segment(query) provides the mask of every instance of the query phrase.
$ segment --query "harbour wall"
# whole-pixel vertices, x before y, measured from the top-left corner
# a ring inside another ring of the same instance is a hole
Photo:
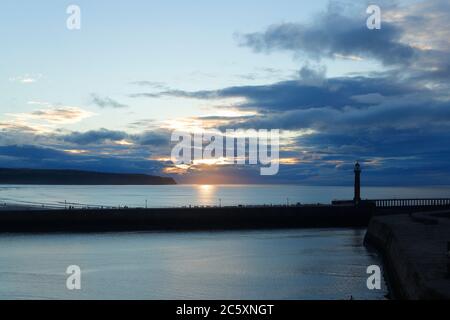
[[[450,238],[450,211],[430,213],[416,213],[409,215],[374,216],[369,225],[365,241],[378,249],[383,257],[385,269],[393,298],[398,299],[420,300],[439,299],[450,299],[450,287],[448,245]]]
[[[169,231],[198,230],[267,229],[320,228],[348,228],[367,227],[372,216],[399,214],[416,210],[419,208],[385,208],[381,209],[369,204],[357,207],[350,205],[316,205],[282,206],[209,207],[192,208],[110,209],[35,210],[0,211],[0,232],[89,232],[165,230]],[[427,210],[437,210],[443,208],[435,207]]]
[[[374,213],[375,207],[334,206],[313,205],[309,206],[226,207],[194,208],[131,209],[48,210],[0,212],[0,232],[97,232],[108,231],[179,230],[218,230],[251,229],[323,228],[336,227],[366,227]]]

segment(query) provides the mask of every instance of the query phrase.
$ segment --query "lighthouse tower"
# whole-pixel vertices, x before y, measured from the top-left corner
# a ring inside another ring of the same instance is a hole
[[[359,163],[357,161],[354,168],[355,177],[354,188],[354,201],[355,205],[357,205],[361,202],[360,189],[360,180],[361,168]]]

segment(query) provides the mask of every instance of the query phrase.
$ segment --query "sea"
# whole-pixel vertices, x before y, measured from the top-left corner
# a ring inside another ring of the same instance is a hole
[[[349,300],[385,300],[389,291],[382,272],[380,290],[367,287],[369,266],[378,266],[383,270],[382,260],[375,250],[364,245],[365,229],[341,229],[305,229],[207,232],[139,232],[75,234],[0,234],[0,299],[80,299],[87,300],[110,299],[182,299],[287,300]],[[199,206],[304,203],[328,203],[334,199],[352,199],[352,187],[260,186],[238,186],[178,185],[174,186],[0,186],[0,203],[10,205],[59,206],[71,203],[87,206],[169,207],[190,205]],[[450,187],[391,188],[374,187],[362,189],[365,198],[380,198],[449,197]],[[71,290],[71,265],[80,269],[79,289]]]
[[[62,207],[72,204],[73,206],[140,207],[222,206],[251,205],[265,205],[306,204],[328,204],[334,200],[353,199],[353,187],[331,186],[268,185],[176,185],[154,186],[52,186],[30,185],[0,185],[0,210],[2,204],[14,204],[27,206]],[[437,186],[435,187],[366,187],[361,190],[362,198],[374,199],[415,198],[425,198],[450,197],[450,186]]]

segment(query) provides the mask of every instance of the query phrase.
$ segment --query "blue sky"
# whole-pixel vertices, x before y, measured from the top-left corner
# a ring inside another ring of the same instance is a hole
[[[257,168],[230,166],[195,167],[173,175],[178,181],[189,183],[247,183],[347,184],[353,161],[360,160],[365,168],[367,183],[381,185],[446,184],[449,176],[448,157],[450,151],[443,141],[449,137],[450,109],[447,83],[450,75],[449,42],[450,5],[445,1],[377,1],[382,10],[382,30],[369,30],[365,27],[367,2],[341,1],[256,0],[240,1],[95,1],[4,1],[0,13],[0,38],[2,42],[0,73],[0,165],[6,167],[24,167],[67,168],[169,174],[176,172],[167,160],[171,147],[169,142],[171,129],[202,125],[208,128],[278,128],[289,140],[280,153],[285,161],[276,177],[259,177]],[[76,3],[81,9],[81,30],[71,31],[66,28],[66,7]]]

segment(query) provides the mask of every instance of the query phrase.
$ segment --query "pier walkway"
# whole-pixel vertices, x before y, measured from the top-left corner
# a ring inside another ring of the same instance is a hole
[[[379,249],[385,258],[385,264],[393,292],[393,298],[406,299],[450,299],[450,211],[439,211],[441,212],[417,213],[410,215],[397,215],[378,217],[374,217],[370,223],[365,240]]]

